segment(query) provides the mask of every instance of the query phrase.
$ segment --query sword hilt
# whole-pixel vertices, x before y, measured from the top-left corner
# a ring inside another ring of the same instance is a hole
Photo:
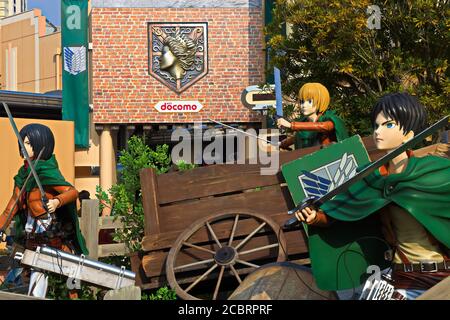
[[[316,198],[314,197],[308,197],[304,199],[303,199],[301,203],[294,208],[288,211],[289,216],[290,215],[294,214],[298,211],[300,211],[306,208],[307,207],[317,207]],[[291,228],[301,223],[296,217],[293,217],[286,221],[284,225],[285,228]]]
[[[276,127],[277,125],[277,120],[281,118],[283,118],[283,117],[277,114],[274,114],[272,118],[275,125]],[[279,128],[280,134],[285,134],[286,132],[287,131],[283,128]]]
[[[49,200],[45,194],[44,192],[44,194],[41,198],[42,203],[47,215],[52,218],[53,222],[56,218],[55,213],[50,213],[48,208],[48,204]]]
[[[47,214],[49,210],[47,205],[48,205],[49,200],[46,196],[45,193],[44,193],[41,198],[41,200],[43,204],[43,206],[46,211]]]

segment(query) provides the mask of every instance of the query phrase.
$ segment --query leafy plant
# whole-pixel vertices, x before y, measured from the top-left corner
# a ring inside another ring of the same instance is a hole
[[[69,294],[70,290],[67,285],[67,277],[49,272],[48,277],[48,289],[46,297],[51,299],[58,300],[69,300]],[[76,291],[78,295],[78,300],[96,300],[96,295],[94,289],[81,281],[80,285],[81,289],[77,290]]]
[[[147,294],[143,293],[142,296],[142,300],[176,300],[176,295],[175,291],[171,289],[166,286],[160,288],[154,293]]]
[[[100,210],[107,206],[112,209],[112,215],[124,222],[125,229],[119,229],[114,233],[113,240],[119,242],[125,243],[130,252],[135,252],[141,250],[141,242],[144,235],[144,211],[142,201],[142,197],[139,172],[145,168],[154,168],[157,174],[162,174],[168,172],[171,166],[171,159],[168,145],[158,145],[153,151],[145,142],[145,138],[133,136],[128,140],[128,149],[120,151],[119,162],[122,167],[117,184],[112,186],[109,190],[109,194],[99,186],[96,187],[96,195],[100,202]],[[196,166],[179,161],[178,166],[178,170],[189,170]]]
[[[176,164],[179,171],[186,171],[194,169],[196,166],[196,164],[187,163],[183,160],[179,160]]]
[[[269,71],[274,64],[282,70],[283,78],[283,91],[285,95],[296,96],[300,87],[307,82],[320,82],[329,89],[331,97],[331,107],[344,119],[351,134],[367,135],[372,130],[369,120],[369,113],[376,100],[385,93],[406,91],[416,95],[428,111],[430,122],[435,122],[450,111],[450,70],[447,65],[450,54],[450,19],[448,1],[422,0],[424,1],[322,0],[277,0],[273,13],[273,22],[267,26],[268,46],[271,53]],[[368,18],[367,9],[368,5],[377,5],[381,10],[381,29],[371,29],[367,28]]]

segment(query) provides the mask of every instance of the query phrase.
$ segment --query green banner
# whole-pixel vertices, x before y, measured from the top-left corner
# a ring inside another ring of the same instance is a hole
[[[88,78],[88,0],[62,0],[61,5],[61,18],[63,61],[63,75],[62,116],[63,120],[70,120],[75,122],[75,146],[86,148],[89,146],[89,103]]]

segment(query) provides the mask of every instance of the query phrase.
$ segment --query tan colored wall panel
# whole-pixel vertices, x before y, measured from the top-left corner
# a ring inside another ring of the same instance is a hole
[[[56,90],[56,67],[60,56],[55,56],[60,49],[61,45],[61,32],[53,33],[53,34],[42,37],[39,39],[40,43],[39,48],[40,46],[40,78],[41,82],[40,87],[40,91],[44,92],[52,90]],[[59,69],[59,75],[62,71]]]
[[[92,199],[96,199],[95,195],[96,191],[96,186],[101,184],[100,183],[100,178],[98,177],[86,177],[82,178],[75,178],[75,187],[78,191],[87,190],[90,194],[90,198]]]
[[[22,39],[18,47],[18,75],[19,73],[18,83],[22,83],[33,82],[36,80],[35,65],[35,47],[36,45],[34,36],[32,37],[27,37]],[[34,87],[32,92],[35,92]]]
[[[35,90],[35,82],[33,81],[32,82],[22,83],[18,83],[17,90],[17,91],[28,92],[34,92]]]
[[[75,149],[75,166],[79,167],[86,166],[100,166],[100,138],[93,124],[92,119],[92,113],[90,113],[90,141],[89,139],[90,147],[87,149]]]
[[[0,131],[2,150],[2,157],[0,157],[0,214],[4,209],[13,191],[13,178],[17,173],[20,167],[23,163],[23,159],[19,155],[17,139],[7,118],[0,118]],[[40,123],[50,127],[55,137],[55,148],[54,153],[58,162],[61,172],[69,183],[74,184],[74,126],[73,122],[69,121],[41,120],[31,119],[14,119],[19,130],[28,123]]]

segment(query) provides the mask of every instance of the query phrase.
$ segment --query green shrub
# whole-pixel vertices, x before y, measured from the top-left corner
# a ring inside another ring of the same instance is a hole
[[[372,130],[368,114],[378,98],[386,93],[407,91],[417,96],[428,112],[431,124],[450,112],[450,69],[448,65],[450,54],[450,22],[448,12],[448,1],[440,1],[430,0],[416,1],[329,0],[325,1],[311,0],[294,1],[288,0],[277,0],[273,12],[273,21],[266,28],[268,50],[271,54],[268,70],[272,70],[272,66],[277,66],[282,70],[283,94],[296,97],[301,86],[307,82],[319,82],[325,85],[330,92],[331,100],[330,108],[335,110],[344,120],[351,134],[368,135]],[[381,11],[381,29],[368,29],[367,24],[369,16],[367,11],[368,5],[378,5]]]
[[[165,286],[156,290],[156,292],[147,294],[143,293],[142,296],[142,300],[176,300],[176,295],[175,291],[171,289],[166,286]]]
[[[57,300],[69,300],[69,289],[67,286],[67,277],[53,273],[48,273],[48,288],[46,298]],[[92,287],[81,281],[80,284],[81,289],[75,291],[78,293],[78,300],[97,300],[96,296],[95,291]]]
[[[116,230],[113,237],[114,241],[124,243],[131,252],[135,252],[141,250],[141,242],[144,235],[144,211],[143,206],[139,172],[145,168],[154,168],[157,174],[162,174],[168,172],[171,167],[171,159],[168,145],[159,145],[153,150],[145,144],[145,139],[137,136],[132,136],[128,142],[128,150],[122,150],[119,157],[119,162],[122,166],[119,176],[118,183],[110,188],[109,194],[98,185],[96,189],[96,195],[100,202],[100,211],[106,206],[112,207],[112,215],[124,223],[125,228]],[[177,162],[178,170],[189,170],[196,166],[183,162]]]

